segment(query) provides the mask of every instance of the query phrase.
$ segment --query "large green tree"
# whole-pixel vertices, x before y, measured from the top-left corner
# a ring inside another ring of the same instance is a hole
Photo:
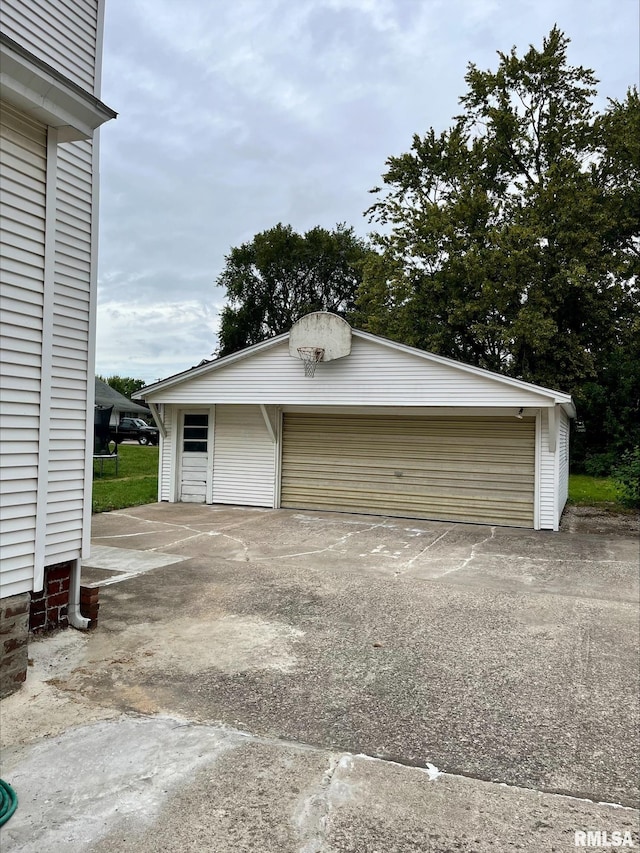
[[[467,91],[460,99],[463,111],[445,132],[414,136],[410,152],[388,159],[383,186],[372,191],[379,196],[367,213],[384,228],[375,241],[383,256],[368,264],[359,300],[359,321],[365,328],[454,358],[573,393],[586,412],[589,438],[582,440],[582,454],[605,452],[611,428],[594,418],[597,397],[630,391],[629,412],[610,414],[627,443],[633,438],[632,410],[639,392],[633,389],[631,346],[638,321],[639,171],[640,108],[637,90],[631,89],[623,102],[612,102],[602,114],[593,108],[597,81],[591,70],[568,65],[568,40],[555,26],[539,49],[531,46],[521,58],[515,51],[499,54],[497,71],[481,71],[471,63],[466,74]]]
[[[352,228],[339,224],[332,231],[317,226],[303,234],[296,233],[290,226],[279,225],[258,234],[249,242],[232,249],[225,259],[225,266],[216,283],[226,289],[227,304],[221,312],[218,355],[224,356],[265,339],[287,331],[298,318],[311,311],[326,310],[347,318],[353,310],[358,289],[362,280],[363,264],[369,252],[364,242],[355,236]]]

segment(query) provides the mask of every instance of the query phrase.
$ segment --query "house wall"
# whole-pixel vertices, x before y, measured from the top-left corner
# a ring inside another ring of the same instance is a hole
[[[88,537],[88,522],[91,503],[91,458],[87,424],[93,422],[93,352],[95,328],[96,168],[97,146],[94,139],[58,145],[58,130],[35,123],[27,113],[41,107],[36,97],[22,111],[6,104],[0,104],[0,179],[2,183],[2,219],[0,223],[2,306],[0,335],[2,411],[2,558],[0,570],[3,603],[30,594],[35,629],[44,605],[48,625],[65,625],[70,584],[61,587],[55,573],[76,566]],[[2,0],[1,31],[71,81],[92,95],[99,95],[103,0]],[[12,79],[7,78],[7,90],[11,92]]]
[[[2,0],[1,26],[4,33],[29,49],[33,54],[58,70],[74,82],[91,92],[95,91],[96,69],[96,47],[102,1],[92,0]]]
[[[558,486],[557,493],[558,497],[557,512],[557,523],[559,524],[560,518],[568,497],[569,467],[569,451],[570,419],[564,410],[560,409],[559,412],[558,435],[557,449],[558,459]]]
[[[548,399],[529,390],[518,388],[447,365],[427,360],[353,335],[351,356],[318,365],[313,379],[305,377],[302,363],[289,355],[287,341],[237,362],[185,379],[178,385],[148,395],[149,401],[186,404],[223,403],[338,405],[376,405],[463,406],[513,406],[517,408],[548,404]]]
[[[538,470],[539,484],[539,528],[544,529],[557,529],[556,491],[557,485],[557,478],[556,453],[549,451],[549,419],[547,410],[542,410],[540,414],[540,442],[538,450],[539,458]]]
[[[40,436],[40,407],[44,313],[44,287],[47,166],[47,130],[21,114],[6,104],[0,104],[0,192],[2,201],[0,239],[0,346],[1,350],[0,391],[2,398],[2,467],[0,513],[0,526],[2,530],[2,596],[11,596],[32,590],[34,572]]]
[[[222,503],[274,507],[274,498],[277,445],[272,441],[259,406],[217,405],[215,411],[215,428],[213,474],[213,503]],[[268,413],[274,425],[276,418],[272,406]]]
[[[58,146],[56,226],[52,354],[50,372],[50,417],[49,421],[48,488],[45,558],[47,562],[79,557],[82,544],[85,487],[91,490],[91,481],[86,483],[85,447],[88,406],[93,410],[92,395],[94,380],[91,359],[91,317],[95,296],[92,292],[93,160],[92,142],[88,140]]]
[[[172,469],[172,455],[174,452],[175,426],[176,412],[172,407],[167,407],[162,405],[158,407],[160,417],[165,427],[166,437],[160,433],[159,444],[159,468],[158,501],[169,501],[174,500],[173,492],[171,487]]]

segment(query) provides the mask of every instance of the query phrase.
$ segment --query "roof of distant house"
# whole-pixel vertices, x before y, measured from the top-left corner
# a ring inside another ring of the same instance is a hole
[[[118,412],[129,412],[148,415],[150,413],[148,408],[133,401],[123,395],[103,381],[96,377],[95,380],[95,406],[113,406]]]

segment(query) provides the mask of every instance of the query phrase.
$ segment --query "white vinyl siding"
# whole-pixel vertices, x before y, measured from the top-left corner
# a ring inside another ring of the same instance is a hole
[[[45,62],[88,91],[94,92],[98,19],[98,0],[2,0],[1,23],[3,32]]]
[[[0,104],[0,393],[2,400],[0,427],[2,449],[1,466],[0,527],[2,531],[2,597],[31,590],[34,570],[37,493],[43,315],[46,195],[46,129],[22,116],[7,104]]]
[[[539,452],[539,526],[543,529],[557,529],[556,494],[557,483],[556,478],[556,455],[549,450],[549,421],[548,410],[543,409],[541,413],[541,438]]]
[[[171,489],[173,437],[174,427],[173,417],[175,413],[172,407],[166,407],[161,404],[158,408],[159,414],[164,424],[166,433],[166,437],[160,433],[159,440],[159,466],[158,501],[170,501],[172,497],[171,494]]]
[[[533,527],[534,481],[534,419],[458,417],[429,418],[359,415],[317,415],[285,413],[283,433],[281,503],[283,507],[331,510]]]
[[[47,562],[77,557],[82,545],[83,515],[83,498],[85,487],[85,450],[88,382],[94,382],[88,371],[89,334],[91,302],[92,145],[89,140],[58,145],[55,271],[49,448],[46,553]]]
[[[520,407],[539,406],[544,399],[532,390],[517,388],[485,376],[467,372],[451,365],[435,362],[416,355],[395,350],[383,344],[360,338],[353,334],[351,355],[319,366],[313,378],[305,377],[302,363],[289,355],[287,341],[250,357],[205,373],[149,396],[152,401],[186,404],[227,402],[283,405],[412,406],[513,406],[517,411]]]
[[[276,447],[271,438],[259,407],[238,405],[218,405],[215,411],[215,440],[213,470],[213,502],[217,503],[272,507],[274,503],[274,492]],[[271,409],[272,424],[275,418]]]
[[[558,456],[558,507],[557,520],[559,521],[568,497],[569,465],[569,431],[570,425],[568,415],[560,408],[559,413],[558,438],[557,450]]]

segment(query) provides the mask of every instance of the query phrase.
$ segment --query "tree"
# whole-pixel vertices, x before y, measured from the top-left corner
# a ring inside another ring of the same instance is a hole
[[[611,390],[604,376],[621,369],[622,355],[638,317],[639,175],[640,114],[637,90],[630,90],[624,102],[612,102],[602,115],[593,106],[597,82],[592,71],[567,63],[568,39],[554,26],[539,51],[532,45],[521,59],[515,51],[500,53],[497,71],[481,71],[471,63],[466,74],[467,92],[460,99],[464,111],[445,132],[414,136],[410,152],[387,160],[384,187],[372,190],[380,196],[367,213],[387,230],[375,239],[384,260],[368,266],[358,302],[360,324],[373,331],[449,356],[587,398],[589,385]]]
[[[114,375],[107,378],[100,376],[96,377],[104,382],[124,396],[130,399],[135,393],[147,384],[144,380],[127,377],[122,377],[118,375]]]
[[[318,310],[330,311],[346,318],[353,310],[358,289],[362,279],[363,264],[369,252],[364,242],[354,235],[353,229],[339,223],[332,232],[317,226],[301,236],[289,226],[279,225],[258,234],[251,241],[231,250],[225,259],[225,267],[216,283],[225,288],[228,303],[221,312],[218,355],[223,356],[288,330],[297,319],[307,313]]]

